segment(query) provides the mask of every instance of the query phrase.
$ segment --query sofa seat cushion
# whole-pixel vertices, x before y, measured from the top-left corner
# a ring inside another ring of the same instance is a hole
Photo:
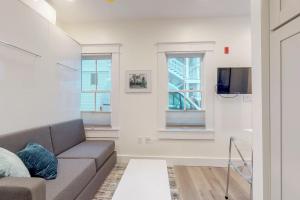
[[[46,200],[70,200],[75,199],[88,184],[96,174],[96,169],[95,164],[93,159],[58,159],[58,171],[57,178],[53,180],[46,181]]]
[[[77,158],[79,159],[86,158],[95,159],[97,169],[99,169],[104,163],[107,158],[114,152],[115,146],[114,141],[85,141],[58,155],[58,158],[69,158],[73,159]]]

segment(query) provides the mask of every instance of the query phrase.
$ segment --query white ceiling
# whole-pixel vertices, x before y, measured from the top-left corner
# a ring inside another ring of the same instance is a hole
[[[250,0],[117,0],[113,3],[109,3],[105,0],[48,0],[54,7],[57,11],[58,20],[63,23],[73,23],[90,22],[102,20],[111,20],[157,18],[180,18],[203,17],[216,17],[239,16],[249,15],[250,11]]]

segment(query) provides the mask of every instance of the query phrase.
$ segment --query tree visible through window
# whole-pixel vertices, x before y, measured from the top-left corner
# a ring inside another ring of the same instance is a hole
[[[82,59],[82,78],[81,107],[81,111],[86,112],[111,112],[111,71],[112,61],[111,56],[84,56]]]
[[[169,102],[168,106],[169,110],[177,110],[181,111],[196,110],[202,110],[202,105],[201,82],[201,56],[189,55],[168,55],[168,74]]]

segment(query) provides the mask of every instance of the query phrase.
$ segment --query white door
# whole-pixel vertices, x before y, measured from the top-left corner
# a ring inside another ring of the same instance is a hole
[[[270,82],[270,86],[271,123],[271,174],[272,179],[271,182],[272,200],[285,200],[300,199],[300,191],[299,187],[300,175],[300,121],[300,64],[300,17],[297,18],[276,31],[271,33],[271,49]]]
[[[271,16],[270,17],[271,29],[274,29],[287,22],[295,17],[300,14],[300,0],[270,0],[270,12]]]

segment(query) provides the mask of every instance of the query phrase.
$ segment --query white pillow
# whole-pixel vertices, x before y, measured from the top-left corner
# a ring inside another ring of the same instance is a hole
[[[5,149],[0,147],[0,177],[8,177],[6,176],[15,177],[30,177],[30,174],[28,170],[24,164],[19,157],[15,154]]]

